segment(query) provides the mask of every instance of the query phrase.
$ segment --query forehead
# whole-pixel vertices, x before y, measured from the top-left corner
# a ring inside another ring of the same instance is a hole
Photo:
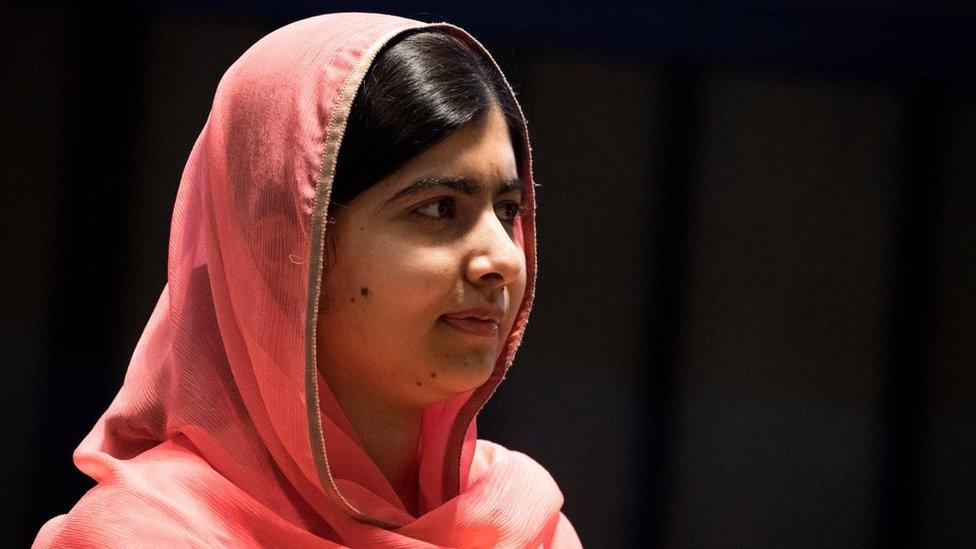
[[[409,160],[374,186],[382,197],[376,197],[384,201],[438,187],[448,187],[466,194],[493,194],[512,190],[520,192],[523,188],[518,178],[517,164],[506,121],[498,109],[493,109],[484,117],[459,128],[442,140]]]
[[[508,125],[501,111],[496,106],[483,117],[459,127],[442,140],[407,161],[398,171],[409,172],[434,172],[427,175],[443,175],[442,171],[454,171],[455,176],[491,175],[493,171],[501,176],[514,177],[516,173],[516,161]]]

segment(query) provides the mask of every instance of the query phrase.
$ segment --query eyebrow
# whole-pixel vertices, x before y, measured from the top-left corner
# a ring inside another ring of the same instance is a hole
[[[476,195],[486,187],[474,179],[463,177],[425,177],[414,182],[397,192],[387,203],[391,203],[401,199],[433,188],[444,187],[458,191],[470,196]],[[518,191],[520,195],[524,193],[524,185],[519,178],[504,180],[497,185],[495,195],[496,197],[511,191]]]

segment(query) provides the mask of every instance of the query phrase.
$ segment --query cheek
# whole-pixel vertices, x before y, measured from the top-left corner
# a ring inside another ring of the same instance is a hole
[[[372,250],[366,256],[361,258],[360,278],[352,286],[357,301],[361,300],[364,309],[376,311],[389,319],[420,315],[424,316],[439,315],[446,304],[450,302],[457,285],[456,267],[450,255],[439,249],[392,245]],[[364,288],[368,288],[368,295],[362,296]]]
[[[522,272],[517,282],[513,286],[512,294],[515,299],[513,300],[516,306],[521,303],[524,296],[527,285],[527,277],[525,264],[523,260],[523,265]]]
[[[510,286],[510,302],[511,317],[509,321],[509,330],[514,323],[514,319],[524,297],[527,284],[527,277],[525,264],[523,259],[523,267],[521,273],[517,281],[514,281]]]

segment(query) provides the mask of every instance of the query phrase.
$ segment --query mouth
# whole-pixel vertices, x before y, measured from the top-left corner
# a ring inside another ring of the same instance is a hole
[[[504,313],[499,309],[475,309],[442,315],[439,319],[449,326],[467,334],[481,337],[492,338],[497,338],[499,331],[499,325]]]

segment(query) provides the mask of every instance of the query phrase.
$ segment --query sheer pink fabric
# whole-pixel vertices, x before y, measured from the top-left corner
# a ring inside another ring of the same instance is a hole
[[[420,28],[455,34],[490,59],[478,42],[456,27],[371,14],[333,14],[303,20],[273,32],[249,49],[227,72],[218,87],[210,115],[185,168],[173,213],[167,283],[132,357],[121,391],[73,455],[78,468],[99,482],[69,512],[46,523],[35,540],[35,547],[248,546],[502,547],[580,546],[575,532],[560,510],[563,497],[550,475],[529,457],[476,438],[475,416],[503,378],[522,336],[533,297],[536,265],[533,185],[528,157],[522,174],[530,207],[516,233],[527,256],[528,286],[518,317],[490,380],[477,390],[425,410],[420,453],[421,517],[410,516],[379,469],[373,464],[315,366],[315,336],[326,214],[336,156],[354,93],[378,50],[395,36]]]

